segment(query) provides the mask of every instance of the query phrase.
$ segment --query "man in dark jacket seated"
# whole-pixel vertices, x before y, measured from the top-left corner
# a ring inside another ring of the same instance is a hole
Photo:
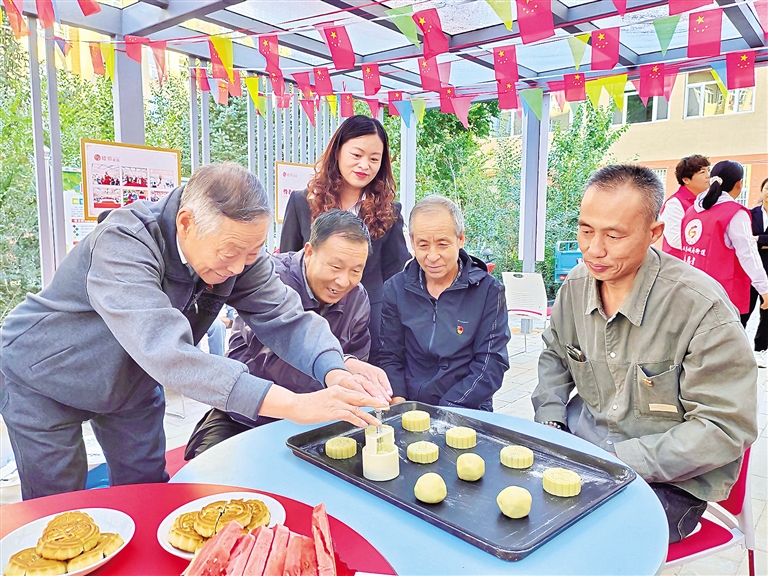
[[[393,403],[408,400],[419,401],[435,405],[468,407],[492,411],[492,396],[501,386],[504,373],[509,367],[507,348],[510,334],[503,284],[488,274],[485,263],[463,251],[465,237],[461,210],[450,199],[436,195],[421,199],[411,211],[408,227],[415,258],[385,284],[381,336],[381,366],[387,374],[393,390]]]
[[[344,364],[351,373],[364,375],[369,381],[390,389],[386,375],[381,369],[366,363],[371,345],[368,327],[370,310],[368,296],[360,282],[372,242],[364,222],[348,211],[333,210],[320,215],[312,224],[309,241],[301,251],[272,255],[275,270],[284,284],[298,293],[305,311],[315,312],[326,319],[332,332],[338,340],[344,353]],[[297,393],[307,393],[323,389],[325,385],[290,365],[262,343],[248,326],[238,316],[234,322],[228,357],[246,364],[251,374],[275,382]],[[190,460],[215,444],[251,428],[275,421],[271,418],[261,417],[251,420],[238,416],[236,420],[223,410],[211,409],[197,425],[190,438],[184,458]],[[376,390],[372,387],[369,393],[376,394]]]

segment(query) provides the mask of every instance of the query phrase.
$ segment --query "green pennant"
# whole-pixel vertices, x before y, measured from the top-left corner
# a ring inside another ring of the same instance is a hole
[[[539,88],[535,89],[520,90],[519,95],[534,113],[540,121],[542,117],[543,105],[543,89]]]
[[[604,78],[597,78],[592,80],[588,80],[585,84],[585,90],[590,101],[595,109],[597,109],[599,105],[599,101],[603,86],[604,86]]]
[[[410,100],[418,123],[422,122],[426,108],[426,104],[424,99],[418,98],[414,98]]]
[[[575,36],[570,36],[567,38],[569,46],[571,50],[574,61],[575,69],[578,70],[580,66],[583,57],[591,35],[588,33]]]
[[[417,47],[421,47],[418,38],[418,30],[411,16],[413,9],[411,5],[384,10],[386,14],[397,27],[405,37]]]
[[[677,15],[658,19],[653,21],[653,25],[655,29],[660,46],[662,55],[665,55],[680,19],[680,14]]]
[[[513,26],[513,19],[511,5],[511,0],[486,0],[486,1],[505,25],[507,29],[511,31]]]
[[[619,74],[621,75],[611,76],[604,79],[603,85],[611,98],[612,98],[616,106],[620,111],[624,111],[624,94],[628,77],[627,74]]]

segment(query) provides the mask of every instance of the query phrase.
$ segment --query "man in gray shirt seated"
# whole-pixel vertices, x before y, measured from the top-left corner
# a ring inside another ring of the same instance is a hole
[[[539,383],[532,396],[536,421],[567,430],[615,454],[647,481],[660,499],[669,522],[670,542],[676,542],[693,532],[708,502],[726,499],[739,474],[743,455],[756,437],[756,365],[738,314],[722,287],[712,277],[650,246],[662,236],[664,224],[656,220],[663,200],[663,185],[649,169],[633,165],[614,165],[598,170],[587,184],[580,208],[578,241],[585,260],[571,271],[559,292],[552,311],[550,327],[544,333],[545,348],[539,359]]]

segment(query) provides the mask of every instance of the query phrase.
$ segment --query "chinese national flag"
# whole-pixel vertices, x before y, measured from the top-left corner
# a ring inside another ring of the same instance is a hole
[[[196,78],[198,86],[201,92],[210,92],[210,85],[205,68],[200,67],[195,69]]]
[[[258,36],[258,47],[259,51],[266,60],[266,71],[271,72],[279,69],[279,48],[277,36],[273,35]]]
[[[38,17],[43,28],[48,28],[53,26],[56,20],[54,8],[52,0],[35,0]]]
[[[395,106],[394,106],[393,102],[398,101],[402,101],[402,92],[398,91],[388,91],[388,109],[389,115],[394,116],[400,116],[399,112]]]
[[[455,110],[453,104],[453,100],[456,96],[455,92],[455,88],[452,86],[447,86],[440,89],[440,109],[441,113],[448,114],[455,114]]]
[[[564,75],[564,92],[566,101],[571,102],[577,102],[586,100],[585,80],[584,75],[580,73],[576,73],[574,74],[568,74]]]
[[[14,0],[3,0],[3,4],[13,33],[16,40],[18,40],[23,36],[30,36],[30,32],[18,7],[14,4]]]
[[[381,87],[378,64],[365,64],[363,67],[364,92],[366,96],[372,96],[378,93]]]
[[[284,78],[280,70],[270,72],[270,79],[274,95],[281,97],[285,94],[285,89]]]
[[[233,81],[228,81],[228,91],[230,96],[234,97],[238,97],[242,96],[242,90],[240,74],[239,70],[233,70]]]
[[[350,117],[354,115],[354,99],[350,93],[341,93],[340,96],[341,102],[340,107],[340,111],[341,117],[345,118]]]
[[[689,14],[689,28],[687,58],[710,57],[719,56],[721,52],[721,43],[722,9],[716,9]]]
[[[96,0],[78,0],[79,5],[82,12],[86,17],[100,12],[101,8],[99,4]]]
[[[292,76],[294,80],[295,80],[305,99],[309,99],[311,95],[312,90],[312,86],[310,80],[310,72],[293,73]]]
[[[89,49],[91,57],[94,74],[101,75],[105,75],[105,69],[103,57],[100,47],[98,43],[93,42],[89,44]]]
[[[225,67],[221,59],[212,42],[209,39],[209,44],[212,68],[212,78],[217,79],[229,80],[229,76]]]
[[[125,43],[125,51],[127,56],[133,60],[142,63],[142,45],[149,42],[149,38],[139,36],[127,35],[124,37]]]
[[[618,62],[619,56],[619,27],[593,31],[591,34],[592,45],[591,70],[612,70]]]
[[[439,15],[436,9],[430,7],[430,9],[419,11],[412,14],[412,17],[417,27],[422,31],[424,44],[423,50],[424,58],[428,60],[442,53],[448,52],[449,48],[449,43],[447,38],[443,32]]]
[[[419,58],[418,63],[422,86],[424,90],[430,91],[439,92],[441,87],[441,83],[438,64],[435,58],[429,59]]]
[[[755,52],[751,50],[726,54],[727,89],[731,90],[739,88],[746,88],[755,86]]]
[[[512,110],[518,108],[518,102],[515,83],[507,81],[508,82],[497,82],[498,100],[498,105],[501,110]]]
[[[669,0],[669,15],[671,16],[679,14],[705,6],[712,4],[712,0]]]
[[[493,48],[494,60],[495,79],[500,82],[508,82],[516,83],[519,78],[516,56],[516,50],[514,45],[498,47]]]
[[[526,44],[548,38],[554,35],[554,29],[551,2],[548,0],[516,0],[518,19],[518,24],[522,41]]]
[[[640,82],[638,94],[641,99],[646,99],[655,96],[664,96],[665,65],[662,63],[644,65],[640,67]]]
[[[327,96],[333,94],[333,86],[327,68],[323,67],[317,67],[313,69],[315,81],[315,92],[321,96]]]
[[[355,55],[348,35],[346,29],[342,26],[330,26],[322,28],[322,32],[331,53],[332,59],[336,70],[343,70],[355,68]]]
[[[229,101],[228,79],[224,80],[220,80],[216,82],[217,86],[217,89],[215,93],[215,97],[218,104],[224,106],[228,105]]]

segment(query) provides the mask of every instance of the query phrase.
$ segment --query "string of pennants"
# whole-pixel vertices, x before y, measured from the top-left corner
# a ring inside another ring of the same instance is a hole
[[[666,53],[682,15],[688,11],[687,59],[708,59],[717,83],[722,92],[755,85],[754,67],[758,49],[726,53],[724,62],[720,57],[723,8],[711,6],[713,0],[668,0],[669,16],[652,21],[662,55]],[[279,34],[257,36],[258,49],[266,61],[266,70],[278,108],[287,108],[293,96],[300,91],[299,102],[313,125],[322,97],[329,104],[334,115],[339,111],[342,117],[352,116],[354,99],[367,102],[373,116],[377,116],[382,103],[377,96],[382,87],[378,63],[364,63],[361,69],[366,99],[347,91],[335,94],[328,67],[316,67],[309,71],[290,74],[298,90],[287,92],[284,74],[279,65]],[[423,49],[423,57],[418,58],[418,67],[423,90],[438,93],[441,112],[455,114],[466,128],[470,103],[481,94],[459,93],[450,83],[450,62],[438,62],[439,55],[449,52],[449,41],[443,30],[438,11],[432,8],[414,12],[411,5],[386,10],[387,17],[411,43]],[[561,103],[589,100],[596,106],[604,88],[619,109],[623,108],[623,96],[628,74],[590,77],[579,71],[587,46],[591,46],[590,71],[606,72],[614,69],[619,61],[621,26],[565,37],[573,57],[576,73],[563,75],[563,80],[547,82],[547,87]],[[230,96],[242,96],[240,70],[234,68],[233,39],[227,36],[207,36],[210,51],[211,79],[205,67],[194,68],[198,89],[211,92],[219,104],[226,105]],[[543,88],[518,89],[517,45],[493,48],[496,93],[501,110],[529,109],[540,119],[542,114]],[[510,31],[513,25],[512,2],[516,3],[518,28],[523,45],[550,40],[555,34],[551,3],[532,0],[485,0]],[[121,45],[129,58],[142,62],[142,46],[148,46],[153,53],[160,83],[167,77],[165,53],[168,41],[154,41],[147,37],[125,35],[122,42],[90,42],[89,46],[94,72],[114,79],[116,45]],[[644,105],[654,96],[670,97],[681,63],[658,62],[639,66],[639,79],[632,80]],[[340,25],[320,24],[315,26],[329,47],[335,71],[349,70],[356,67],[355,56],[346,28]],[[409,125],[412,109],[418,123],[423,117],[427,101],[422,98],[403,99],[403,91],[388,91],[386,104],[390,115],[400,116]],[[22,0],[2,0],[16,39],[30,34],[21,14]],[[39,20],[43,28],[51,28],[58,19],[55,0],[35,0]],[[265,115],[267,95],[259,91],[258,75],[242,78],[258,112]],[[754,5],[761,26],[768,39],[768,0],[755,0]],[[89,16],[102,10],[96,0],[77,0],[84,15]],[[72,46],[68,40],[55,36],[54,41],[65,57]],[[626,13],[626,0],[611,0],[620,16]]]

